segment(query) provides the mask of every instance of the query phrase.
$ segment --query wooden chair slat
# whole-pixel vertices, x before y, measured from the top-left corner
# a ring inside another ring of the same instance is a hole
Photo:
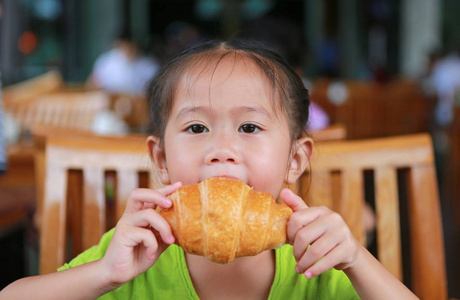
[[[344,195],[342,200],[339,213],[340,212],[355,237],[361,244],[366,245],[366,238],[364,226],[364,196],[363,189],[364,191],[363,175],[360,169],[352,169],[350,170],[342,170],[342,174],[343,190],[342,195]]]
[[[332,209],[333,207],[332,191],[331,187],[332,185],[331,178],[331,174],[328,172],[314,172],[311,176],[302,178],[306,182],[302,182],[302,186],[307,186],[308,188],[303,191],[302,198],[306,200],[308,205],[313,206],[325,206]]]
[[[61,199],[65,199],[65,195],[67,180],[67,175],[65,170],[60,165],[52,164],[48,164],[46,170],[46,176],[44,182],[45,186],[44,191],[42,214],[41,220],[40,241],[40,253],[52,253],[54,255],[40,261],[40,273],[46,273],[55,272],[57,267],[61,265],[65,262],[66,243],[65,239],[66,229],[66,203]],[[48,152],[48,156],[53,156],[53,151]]]
[[[106,218],[105,217],[105,202],[104,169],[86,166],[83,170],[84,182],[83,216],[83,247],[86,249],[98,243],[100,238],[105,231]]]
[[[375,182],[376,224],[378,234],[377,237],[377,245],[380,262],[395,276],[402,281],[403,279],[402,268],[400,222],[399,213],[398,187],[397,178],[397,170],[390,167],[382,167],[375,170]]]
[[[409,187],[410,195],[409,201],[410,221],[412,231],[411,236],[412,264],[413,286],[414,292],[423,299],[447,299],[447,291],[445,266],[444,247],[442,233],[441,215],[438,200],[438,192],[435,171],[433,166],[422,166],[412,168],[410,171],[411,178]]]
[[[136,170],[117,170],[117,197],[115,202],[116,208],[116,213],[117,219],[121,218],[125,210],[126,202],[131,191],[139,186],[139,176]]]

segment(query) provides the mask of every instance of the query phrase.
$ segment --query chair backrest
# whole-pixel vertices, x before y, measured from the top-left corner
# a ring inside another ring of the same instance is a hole
[[[373,81],[353,80],[343,80],[341,88],[336,86],[337,82],[329,78],[314,79],[310,97],[328,113],[331,122],[344,124],[347,129],[348,139],[360,139],[426,132],[429,128],[431,113],[433,109],[431,102],[424,94],[417,81],[404,79],[397,79],[384,83],[377,83]],[[336,87],[340,92],[335,93]]]
[[[42,185],[43,197],[40,212],[40,274],[52,273],[71,256],[97,244],[102,234],[107,231],[107,223],[112,219],[112,225],[117,221],[122,214],[130,191],[142,185],[140,181],[144,180],[144,187],[154,187],[159,186],[153,166],[150,162],[146,149],[146,137],[141,135],[131,136],[98,136],[84,133],[76,134],[69,133],[65,135],[64,131],[60,130],[53,133],[46,132],[36,133],[41,144],[43,156],[38,162],[39,168],[43,174],[37,176],[45,179],[37,183]],[[109,197],[107,190],[108,186],[113,188]],[[107,182],[107,178],[116,181],[111,184]],[[69,233],[72,237],[69,245]],[[107,202],[107,197],[113,200]]]
[[[343,140],[347,138],[347,130],[345,125],[343,124],[332,124],[324,128],[310,132],[312,137],[315,142],[325,142],[332,141]]]
[[[29,131],[35,124],[44,124],[66,128],[70,128],[84,130],[91,130],[93,121],[96,115],[100,112],[108,109],[110,104],[109,96],[102,91],[88,91],[86,92],[63,92],[47,94],[34,98],[18,102],[14,107],[10,107],[9,111],[16,119],[21,127],[22,131]]]
[[[447,299],[446,269],[439,198],[431,140],[428,134],[420,134],[397,137],[352,141],[348,140],[316,144],[310,170],[302,175],[298,192],[310,206],[324,205],[340,213],[344,218],[355,236],[362,244],[366,244],[366,235],[364,226],[363,211],[366,200],[375,206],[376,222],[376,254],[381,263],[398,278],[403,281],[422,299]],[[403,224],[407,224],[406,231],[400,232]]]
[[[2,89],[2,94],[4,105],[7,110],[12,106],[22,101],[32,99],[38,96],[45,94],[56,92],[62,88],[64,84],[61,74],[57,71],[50,71],[38,76],[6,87]]]

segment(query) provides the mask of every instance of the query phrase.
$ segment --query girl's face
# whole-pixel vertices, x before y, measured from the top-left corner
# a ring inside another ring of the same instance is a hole
[[[215,70],[210,68],[204,72],[194,71],[183,76],[179,83],[175,96],[173,107],[167,123],[164,138],[164,159],[156,165],[164,169],[162,180],[165,184],[180,181],[184,184],[198,183],[210,177],[226,177],[240,179],[255,189],[268,192],[277,197],[289,170],[291,147],[290,134],[287,118],[284,113],[275,111],[276,103],[280,99],[273,99],[273,90],[265,77],[255,65],[247,59],[241,59],[237,62],[224,58]]]

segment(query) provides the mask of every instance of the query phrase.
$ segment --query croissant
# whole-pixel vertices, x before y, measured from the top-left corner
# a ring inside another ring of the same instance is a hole
[[[167,209],[158,207],[157,211],[167,220],[171,227],[177,243],[185,252],[204,256],[214,262],[224,264],[230,263],[236,257],[256,255],[265,250],[282,246],[286,240],[286,232],[287,222],[293,210],[282,204],[278,204],[270,193],[255,191],[240,180],[214,177],[197,184],[184,185],[168,197],[174,202],[171,207]]]

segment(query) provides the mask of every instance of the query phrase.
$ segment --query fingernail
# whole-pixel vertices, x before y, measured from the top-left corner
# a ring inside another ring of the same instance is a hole
[[[301,273],[299,269],[297,265],[295,268],[295,270],[298,274],[302,274]]]
[[[306,278],[310,279],[314,277],[313,276],[311,272],[309,271],[308,270],[305,274]]]
[[[164,205],[168,207],[170,207],[172,205],[172,201],[168,198],[164,198],[163,201]]]
[[[173,237],[172,235],[168,237],[168,242],[171,244],[173,244],[175,240],[174,235]]]

